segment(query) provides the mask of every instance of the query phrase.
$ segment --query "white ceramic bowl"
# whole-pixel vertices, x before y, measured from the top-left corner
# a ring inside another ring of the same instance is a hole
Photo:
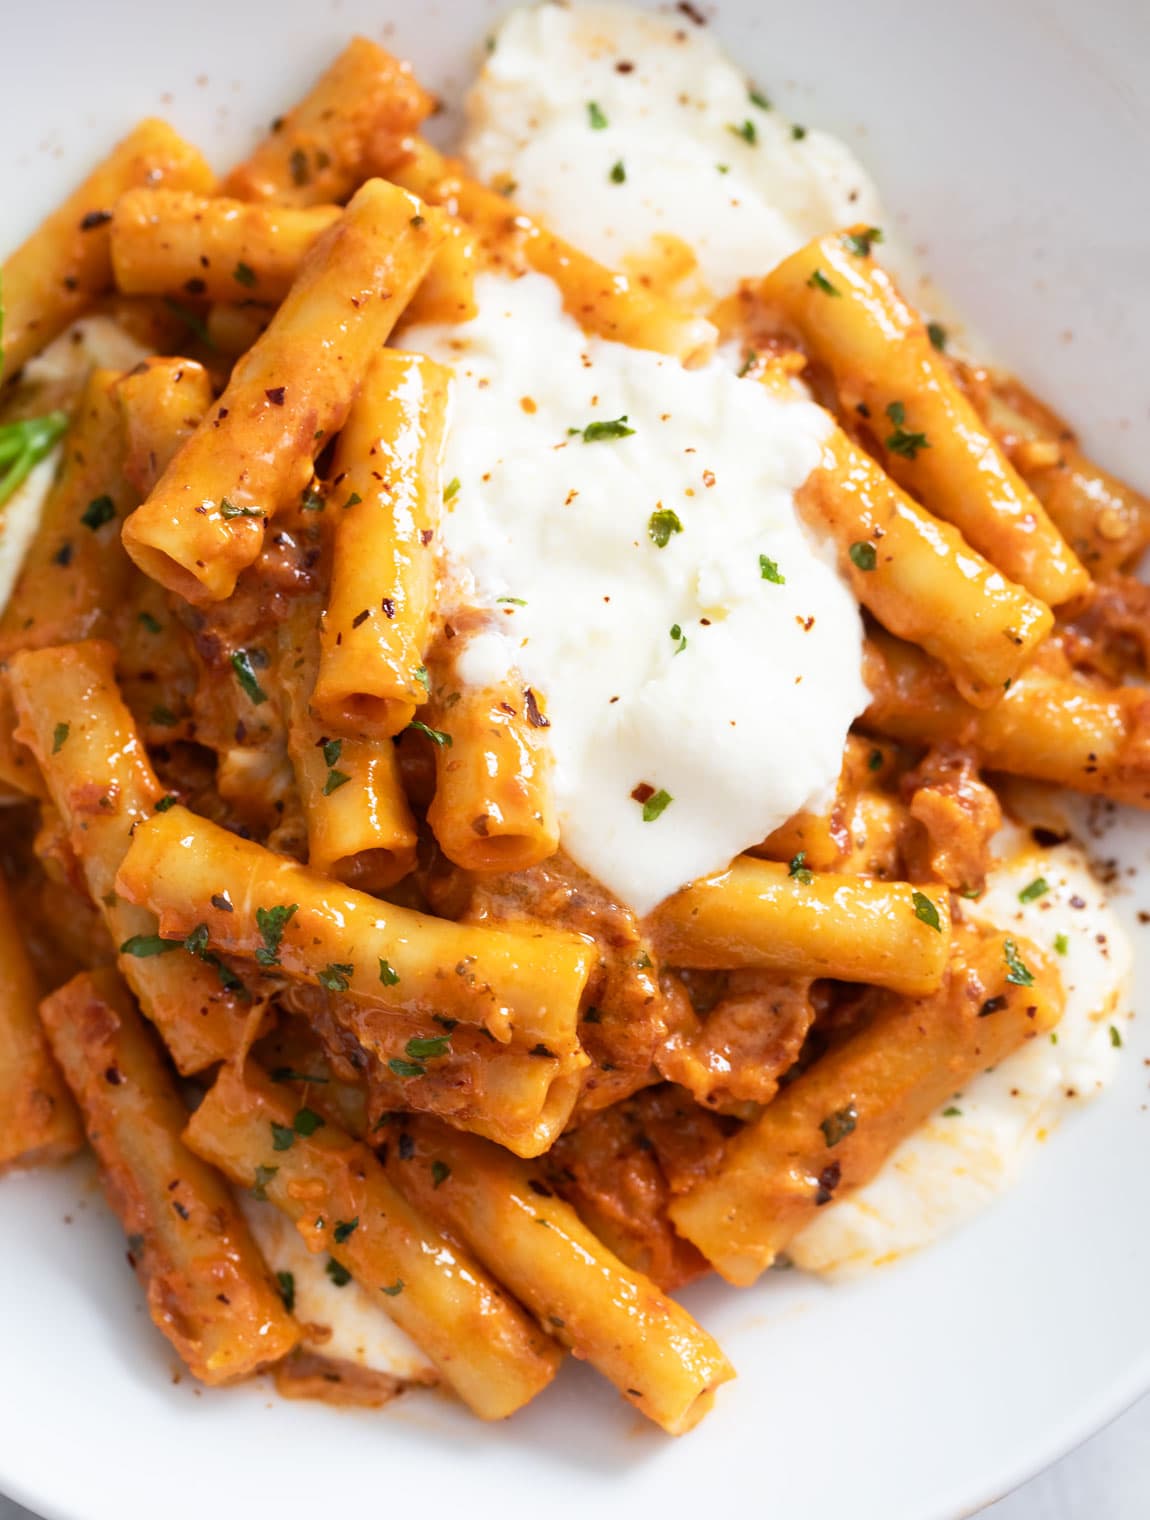
[[[647,1427],[586,1369],[572,1364],[536,1405],[506,1425],[486,1429],[437,1398],[412,1396],[375,1415],[278,1402],[263,1385],[209,1394],[174,1376],[173,1359],[148,1322],[113,1224],[84,1165],[0,1184],[0,1488],[53,1520],[240,1520],[257,1511],[332,1514],[348,1507],[529,1516],[684,1514],[736,1504],[789,1520],[954,1520],[1004,1491],[1087,1435],[1150,1384],[1150,1169],[1143,1164],[1150,1029],[1133,1024],[1120,1079],[1097,1104],[1063,1126],[1018,1187],[956,1236],[902,1264],[836,1287],[775,1273],[751,1293],[704,1283],[685,1299],[730,1352],[741,1374],[699,1431],[675,1443]],[[723,0],[711,20],[736,56],[793,116],[842,134],[870,167],[893,215],[974,330],[992,336],[996,353],[1072,417],[1105,462],[1147,487],[1150,210],[1142,179],[1150,126],[1141,73],[1150,45],[1150,15],[1131,1],[967,0],[961,5],[855,0]],[[161,7],[142,0],[37,0],[5,14],[0,129],[6,152],[0,246],[10,247],[136,116],[163,113],[223,164],[308,83],[354,29],[412,57],[425,80],[451,97],[465,84],[498,7],[485,0],[205,0]],[[1150,834],[1125,817],[1095,849],[1143,868]],[[1132,922],[1147,893],[1138,877],[1123,877],[1120,904]]]

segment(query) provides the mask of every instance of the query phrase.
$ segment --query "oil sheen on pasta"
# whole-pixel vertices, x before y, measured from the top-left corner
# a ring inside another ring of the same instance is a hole
[[[725,54],[709,28],[696,26],[682,14],[657,15],[620,5],[541,5],[517,9],[502,24],[468,104],[464,151],[478,177],[496,184],[514,181],[516,200],[586,252],[615,267],[666,248],[668,237],[690,248],[712,296],[727,295],[742,278],[760,276],[814,237],[850,223],[882,224],[878,197],[861,166],[841,141],[783,116]]]
[[[989,877],[987,890],[979,902],[963,905],[972,917],[1027,937],[1042,947],[1061,968],[1066,994],[1065,1013],[1053,1036],[1033,1041],[959,1093],[894,1152],[873,1182],[824,1212],[792,1245],[788,1253],[797,1266],[819,1272],[842,1273],[880,1264],[936,1240],[1012,1184],[1059,1121],[1098,1094],[1117,1072],[1128,1015],[1132,953],[1129,940],[1081,851],[1072,846],[1041,850],[1025,844],[1025,835],[1010,831],[1004,860]],[[1018,895],[1041,878],[1050,889],[1024,904]]]
[[[496,608],[500,630],[473,640],[457,667],[462,680],[482,686],[517,666],[528,683],[547,694],[562,842],[570,855],[640,914],[692,879],[719,867],[820,795],[837,776],[848,725],[864,705],[859,614],[849,590],[795,517],[794,492],[815,466],[829,422],[805,400],[782,401],[719,362],[688,372],[676,360],[587,336],[562,310],[558,288],[540,275],[512,281],[489,275],[478,280],[479,316],[464,326],[409,329],[404,344],[456,365],[445,475],[460,482],[447,504],[443,532],[449,559],[463,582],[461,596]],[[655,818],[642,799],[660,791],[671,799]],[[608,438],[584,434],[589,424],[619,422]]]

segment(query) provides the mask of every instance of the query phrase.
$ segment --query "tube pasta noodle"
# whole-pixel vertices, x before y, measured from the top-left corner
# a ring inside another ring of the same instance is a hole
[[[830,1051],[792,1083],[728,1145],[718,1170],[670,1204],[670,1215],[677,1230],[698,1247],[727,1280],[744,1286],[755,1280],[822,1206],[869,1181],[895,1147],[968,1080],[1057,1023],[1062,1011],[1061,981],[1030,944],[965,929],[943,987],[919,999],[887,998],[864,1030]],[[1034,985],[1015,985],[1010,978],[1009,947],[1036,976]],[[832,1145],[823,1124],[837,1114],[849,1114],[853,1128]]]
[[[609,339],[671,355],[690,365],[702,364],[713,355],[716,336],[712,323],[633,283],[628,276],[612,271],[563,241],[512,204],[507,197],[461,174],[456,166],[419,138],[405,143],[406,155],[381,164],[378,170],[434,205],[442,206],[474,229],[486,245],[499,251],[500,259],[548,276],[560,287],[566,308],[587,330]]]
[[[22,939],[8,889],[0,877],[0,1175],[11,1166],[30,1166],[64,1159],[83,1146],[83,1135],[78,1114],[51,1054],[38,1015],[40,991]]]
[[[402,787],[394,745],[389,738],[333,738],[309,709],[308,696],[319,655],[319,600],[299,597],[280,634],[284,644],[281,683],[287,706],[288,746],[306,822],[309,864],[318,871],[367,890],[382,890],[406,876],[414,865],[417,830]]]
[[[123,194],[116,203],[111,230],[111,253],[117,287],[126,294],[186,295],[224,302],[247,298],[276,304],[287,295],[308,249],[342,214],[339,206],[288,207],[201,196],[191,192],[143,189]]]
[[[662,956],[673,964],[697,967],[757,967],[796,977],[829,977],[887,987],[909,994],[932,992],[943,979],[951,933],[947,894],[932,885],[921,890],[908,884],[820,872],[742,856],[726,872],[697,882],[661,905],[650,919],[654,940]]]
[[[126,431],[123,471],[128,482],[140,497],[146,496],[179,450],[203,420],[214,399],[210,376],[201,364],[185,358],[156,357],[124,375],[115,388]]]
[[[1150,500],[1085,456],[1072,427],[1011,377],[959,362],[955,366],[958,382],[1017,470],[1090,573],[1099,577],[1133,564],[1150,543]]]
[[[798,328],[810,352],[832,372],[845,411],[854,412],[861,403],[871,429],[884,448],[884,465],[899,483],[916,493],[934,513],[955,525],[972,546],[1039,599],[1055,607],[1087,591],[1090,579],[1036,497],[1028,490],[953,379],[945,360],[934,348],[923,323],[903,301],[886,272],[866,256],[852,250],[852,235],[822,237],[779,265],[758,287],[763,302],[781,309]]]
[[[299,1341],[299,1328],[286,1312],[241,1214],[221,1177],[188,1149],[180,1138],[188,1115],[151,1034],[139,1016],[124,985],[113,971],[80,974],[43,1002],[42,1013],[55,1053],[81,1108],[90,1141],[97,1153],[107,1198],[128,1236],[129,1258],[145,1290],[150,1316],[195,1376],[209,1385],[240,1379],[285,1355]]]
[[[208,193],[214,178],[204,158],[162,121],[150,118],[140,123],[42,225],[4,261],[0,274],[4,300],[2,352],[4,370],[15,371],[56,336],[112,285],[109,224],[117,197],[135,186],[168,187]]]
[[[311,250],[290,293],[267,330],[237,365],[214,413],[200,425],[123,529],[124,546],[142,570],[191,601],[220,600],[231,594],[238,574],[255,560],[263,543],[264,523],[303,493],[321,442],[340,430],[370,357],[387,337],[444,235],[443,218],[407,194],[376,180],[363,185],[346,211]]]
[[[425,659],[436,574],[436,541],[442,495],[441,466],[446,420],[448,371],[424,357],[385,350],[374,359],[341,434],[334,463],[334,504],[337,508],[330,593],[321,631],[322,649],[311,703],[322,720],[338,733],[370,732],[385,737],[404,729],[427,696]]]
[[[248,159],[231,171],[222,188],[225,194],[247,201],[263,201],[298,207],[343,201],[371,171],[371,162],[389,157],[434,109],[434,99],[414,78],[410,65],[398,60],[364,37],[354,38],[300,103],[273,124],[271,131]]]
[[[536,1395],[553,1377],[562,1353],[464,1251],[458,1249],[396,1191],[368,1147],[328,1122],[304,1135],[293,1097],[250,1066],[241,1074],[227,1067],[188,1123],[186,1141],[200,1156],[220,1167],[237,1185],[253,1186],[259,1168],[267,1198],[294,1220],[310,1250],[326,1251],[375,1296],[393,1319],[415,1339],[454,1390],[481,1419],[502,1419]],[[290,1144],[276,1149],[276,1131],[294,1136]]]
[[[839,549],[839,564],[860,601],[891,631],[919,643],[946,665],[969,699],[984,705],[997,700],[1005,684],[1017,677],[1053,624],[1051,610],[1008,579],[967,545],[951,526],[937,521],[902,492],[861,449],[856,449],[837,428],[825,446],[823,460],[799,493],[800,507],[807,519],[827,531]]]
[[[135,571],[119,544],[119,530],[136,497],[123,474],[124,424],[117,402],[118,371],[96,369],[81,393],[73,426],[63,442],[60,473],[45,502],[40,523],[0,623],[0,653],[112,634],[117,613],[127,596]]]
[[[277,924],[274,962],[289,976],[312,981],[329,966],[337,966],[352,998],[402,1013],[434,1012],[488,1028],[499,1042],[518,1039],[543,1043],[558,1056],[578,1049],[577,1014],[592,959],[589,947],[575,936],[552,931],[523,933],[466,927],[395,906],[342,886],[175,806],[137,826],[117,881],[118,893],[156,914],[165,937],[181,937],[203,922],[215,950],[247,957],[268,956],[271,943],[257,916],[281,909],[282,935]],[[230,907],[219,908],[211,898],[227,896]]]
[[[435,794],[426,817],[445,855],[457,864],[475,871],[523,870],[548,858],[558,849],[559,829],[550,782],[550,755],[544,735],[547,721],[539,696],[511,677],[487,688],[466,687],[436,700],[429,711],[431,733],[435,736]]]
[[[863,719],[867,725],[894,738],[935,742],[950,740],[972,744],[988,767],[1144,807],[1150,806],[1150,758],[1147,753],[1150,707],[1145,689],[1138,686],[1107,688],[1039,669],[1027,671],[994,708],[982,711],[971,708],[945,678],[944,674],[916,649],[878,635],[869,642],[866,668],[873,699]]]
[[[650,1280],[624,1265],[583,1225],[572,1207],[554,1194],[530,1165],[512,1158],[499,1149],[434,1122],[418,1120],[403,1126],[413,1142],[401,1157],[397,1143],[388,1143],[388,1173],[398,1188],[449,1232],[457,1234],[556,1338],[609,1379],[632,1404],[672,1435],[691,1429],[711,1406],[716,1388],[735,1374],[715,1342]]]
[[[116,891],[115,878],[134,831],[163,794],[115,683],[113,647],[93,641],[68,646],[20,653],[10,661],[10,679],[19,722],[18,737],[32,750],[66,827],[93,901],[99,906],[119,954],[120,971],[164,1039],[180,1072],[197,1071],[234,1052],[250,1009],[224,982],[219,969],[182,951],[168,953],[157,946],[154,915],[125,901]]]

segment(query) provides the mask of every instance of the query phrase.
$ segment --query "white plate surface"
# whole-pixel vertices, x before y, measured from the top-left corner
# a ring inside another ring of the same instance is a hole
[[[738,1503],[789,1520],[956,1520],[1052,1460],[1150,1385],[1150,1170],[1146,1165],[1150,1023],[1130,1026],[1123,1074],[1101,1101],[1064,1126],[1011,1194],[943,1245],[857,1282],[829,1287],[778,1273],[747,1294],[706,1283],[685,1299],[728,1349],[740,1372],[702,1428],[676,1444],[646,1426],[585,1368],[571,1365],[535,1406],[499,1428],[481,1427],[437,1397],[411,1397],[376,1415],[279,1402],[264,1385],[208,1394],[175,1377],[171,1355],[148,1323],[115,1228],[84,1165],[0,1184],[0,1488],[52,1520],[239,1520],[267,1508],[324,1514],[368,1502],[394,1514],[414,1504],[502,1516],[679,1514]],[[841,133],[865,159],[895,217],[974,330],[992,335],[996,353],[1074,418],[1107,464],[1150,487],[1150,206],[1144,190],[1150,119],[1141,73],[1150,49],[1150,15],[1137,0],[970,0],[958,7],[914,0],[722,1],[713,19],[731,50],[794,117]],[[224,166],[318,71],[354,29],[411,56],[428,83],[450,93],[465,83],[497,7],[482,0],[202,0],[178,7],[137,0],[38,0],[5,14],[0,133],[6,151],[0,246],[11,246],[136,116],[164,113]],[[1093,848],[1144,870],[1150,831],[1126,818]],[[1135,910],[1150,906],[1145,882],[1125,876],[1121,902],[1150,966]]]

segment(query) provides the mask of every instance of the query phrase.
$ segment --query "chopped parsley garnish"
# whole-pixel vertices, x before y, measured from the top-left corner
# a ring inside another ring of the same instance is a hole
[[[300,1071],[293,1068],[284,1066],[274,1068],[270,1074],[272,1081],[278,1083],[291,1082],[295,1081],[311,1084],[325,1084],[329,1083],[329,1077],[324,1075],[318,1075]]]
[[[815,267],[805,283],[810,287],[819,290],[825,294],[834,297],[841,297],[841,293],[838,289],[827,277],[820,268]]]
[[[945,352],[948,340],[947,329],[936,321],[927,322],[926,330],[932,346],[939,352]]]
[[[349,1221],[336,1221],[333,1230],[333,1239],[338,1244],[344,1244],[360,1224],[357,1216]]]
[[[189,331],[207,347],[214,350],[216,346],[202,317],[190,308],[170,297],[163,297],[163,304],[188,327]]]
[[[150,711],[150,721],[158,726],[169,727],[177,725],[179,720],[171,710],[162,704],[158,704]]]
[[[426,691],[430,691],[430,679],[427,667],[422,665],[415,670],[414,675],[415,679],[423,686]]]
[[[329,767],[336,766],[341,756],[342,750],[342,739],[324,739],[320,741],[324,763]]]
[[[620,159],[615,162],[610,171],[609,178],[612,183],[621,184],[626,181],[626,172],[623,160]]]
[[[938,908],[934,901],[924,893],[916,890],[912,894],[912,901],[916,918],[937,932],[942,933],[942,926]]]
[[[426,1068],[420,1063],[393,1056],[388,1062],[389,1069],[394,1075],[404,1078],[414,1078],[426,1075]]]
[[[688,645],[688,641],[679,624],[675,622],[669,631],[669,635],[671,639],[676,645],[674,652],[676,655],[684,651]]]
[[[209,926],[205,923],[200,923],[194,927],[186,937],[183,943],[185,950],[198,958],[203,958],[208,946],[210,935]]]
[[[404,1291],[405,1283],[402,1278],[397,1278],[395,1283],[381,1287],[381,1292],[389,1296],[397,1296]]]
[[[51,451],[68,427],[68,417],[63,411],[53,411],[42,416],[0,425],[0,506],[7,502],[31,472]]]
[[[398,984],[400,980],[399,974],[393,969],[388,960],[381,957],[379,961],[379,981],[386,986],[393,986]]]
[[[955,1105],[951,1105],[942,1110],[942,1117],[957,1117],[962,1115],[962,1110]]]
[[[69,736],[71,725],[67,722],[59,722],[54,727],[53,736],[52,755],[59,753]]]
[[[443,491],[442,498],[445,503],[450,501],[461,490],[461,483],[458,477],[453,477]]]
[[[1031,903],[1047,893],[1050,889],[1049,884],[1044,877],[1039,876],[1018,892],[1018,898],[1021,903],[1026,904]]]
[[[257,679],[250,654],[245,648],[232,653],[230,662],[240,686],[253,705],[261,705],[269,699],[261,687]]]
[[[781,572],[776,562],[765,554],[759,554],[760,578],[769,582],[781,585],[786,583],[786,577]]]
[[[266,1185],[278,1174],[278,1166],[268,1166],[260,1164],[256,1166],[254,1183],[251,1190],[254,1197],[260,1201],[267,1201]]]
[[[746,119],[740,124],[728,124],[728,130],[736,136],[740,138],[749,145],[757,145],[758,141],[757,129],[755,124],[751,119]]]
[[[1060,933],[1055,936],[1054,944],[1054,948],[1057,953],[1064,956],[1069,952],[1069,937],[1064,933]]]
[[[236,282],[245,287],[253,287],[257,282],[257,274],[249,265],[242,261],[238,261],[233,272],[233,277]]]
[[[177,800],[174,794],[167,794],[155,802],[154,812],[162,813],[168,810],[176,804]]]
[[[159,622],[150,612],[143,611],[138,614],[138,622],[150,633],[157,635],[162,631],[162,626]]]
[[[806,851],[798,851],[789,863],[788,870],[789,877],[796,879],[801,885],[809,885],[814,881],[813,873],[806,863]]]
[[[1112,1047],[1117,1048],[1121,1048],[1123,1044],[1121,1033],[1116,1026],[1112,1024],[1109,1028],[1110,1042]]]
[[[1008,938],[1004,942],[1004,957],[1008,970],[1006,980],[1009,984],[1026,987],[1033,985],[1035,979],[1033,974],[1020,957],[1016,943],[1013,939]]]
[[[882,768],[884,761],[883,752],[875,747],[869,753],[867,762],[868,770],[873,772]]]
[[[873,245],[883,241],[883,234],[881,229],[877,227],[869,227],[858,233],[848,233],[843,235],[841,240],[844,247],[850,252],[859,257],[869,256]]]
[[[261,508],[236,506],[228,497],[221,498],[220,508],[221,516],[228,520],[236,518],[260,518],[265,515]]]
[[[81,522],[91,530],[96,531],[115,517],[115,506],[111,496],[105,494],[91,500],[81,516]]]
[[[886,413],[895,430],[885,441],[886,447],[892,452],[913,461],[920,450],[930,446],[925,433],[908,431],[904,428],[905,416],[905,405],[900,401],[894,401],[887,406]]]
[[[289,921],[298,910],[298,904],[273,906],[269,908],[256,907],[256,924],[264,942],[255,952],[255,957],[260,966],[269,967],[278,965],[283,934]]]
[[[305,1106],[299,1109],[293,1119],[293,1129],[296,1134],[306,1138],[311,1136],[318,1129],[324,1126],[325,1122],[323,1118],[310,1108]]]
[[[501,596],[496,599],[497,604],[509,604],[519,606],[524,606],[528,605],[527,601],[521,598],[510,596]]]
[[[280,1270],[275,1273],[278,1289],[286,1311],[292,1314],[295,1304],[295,1284],[294,1275],[289,1271]]]
[[[876,568],[877,560],[877,552],[874,545],[865,541],[858,541],[850,545],[849,556],[855,567],[862,572],[871,572]]]
[[[791,136],[794,141],[802,141],[807,135],[807,128],[796,123],[791,125]]]
[[[447,1055],[450,1050],[450,1040],[447,1035],[434,1037],[412,1037],[405,1043],[405,1054],[414,1060],[422,1060],[438,1058]]]
[[[350,985],[350,978],[354,973],[354,963],[329,963],[326,967],[317,972],[317,980],[326,990],[339,992],[347,991]]]
[[[644,822],[650,822],[658,819],[672,802],[674,798],[664,789],[660,788],[651,795],[642,805],[642,818]]]
[[[762,110],[767,111],[772,109],[770,100],[757,88],[750,88],[748,91],[748,97],[751,103]]]
[[[272,1120],[270,1126],[272,1133],[273,1150],[280,1152],[288,1150],[294,1145],[295,1133],[291,1126],[286,1126]]]
[[[739,378],[745,377],[754,367],[757,362],[757,355],[756,351],[752,349],[748,349],[745,360],[743,364],[737,373]]]
[[[453,742],[451,735],[445,732],[431,727],[417,719],[412,719],[407,727],[421,733],[439,747],[451,747]]]
[[[435,1159],[431,1164],[431,1171],[433,1188],[438,1189],[451,1175],[450,1167],[441,1160]]]
[[[590,101],[587,106],[589,125],[592,130],[604,130],[608,125],[608,119],[596,101]]]
[[[326,1273],[335,1286],[344,1287],[351,1279],[351,1273],[340,1263],[335,1258],[329,1257],[325,1267]]]
[[[323,790],[323,796],[329,796],[351,779],[350,775],[332,767],[328,772]]]
[[[636,430],[628,426],[628,417],[624,415],[618,419],[592,422],[581,429],[577,428],[568,429],[570,434],[581,434],[584,443],[621,439],[634,434]]]
[[[651,514],[648,523],[648,537],[659,548],[666,547],[672,535],[683,532],[683,526],[677,514],[673,509],[659,508]]]
[[[819,1127],[823,1134],[827,1148],[833,1148],[853,1132],[857,1125],[857,1109],[852,1103],[821,1120]]]
[[[168,940],[157,934],[138,934],[130,937],[120,945],[120,953],[137,958],[147,958],[168,953],[182,948],[183,942],[178,940]]]
[[[301,510],[306,511],[322,512],[325,508],[325,500],[322,494],[313,486],[308,486],[301,495]],[[350,500],[345,505],[351,505]]]

